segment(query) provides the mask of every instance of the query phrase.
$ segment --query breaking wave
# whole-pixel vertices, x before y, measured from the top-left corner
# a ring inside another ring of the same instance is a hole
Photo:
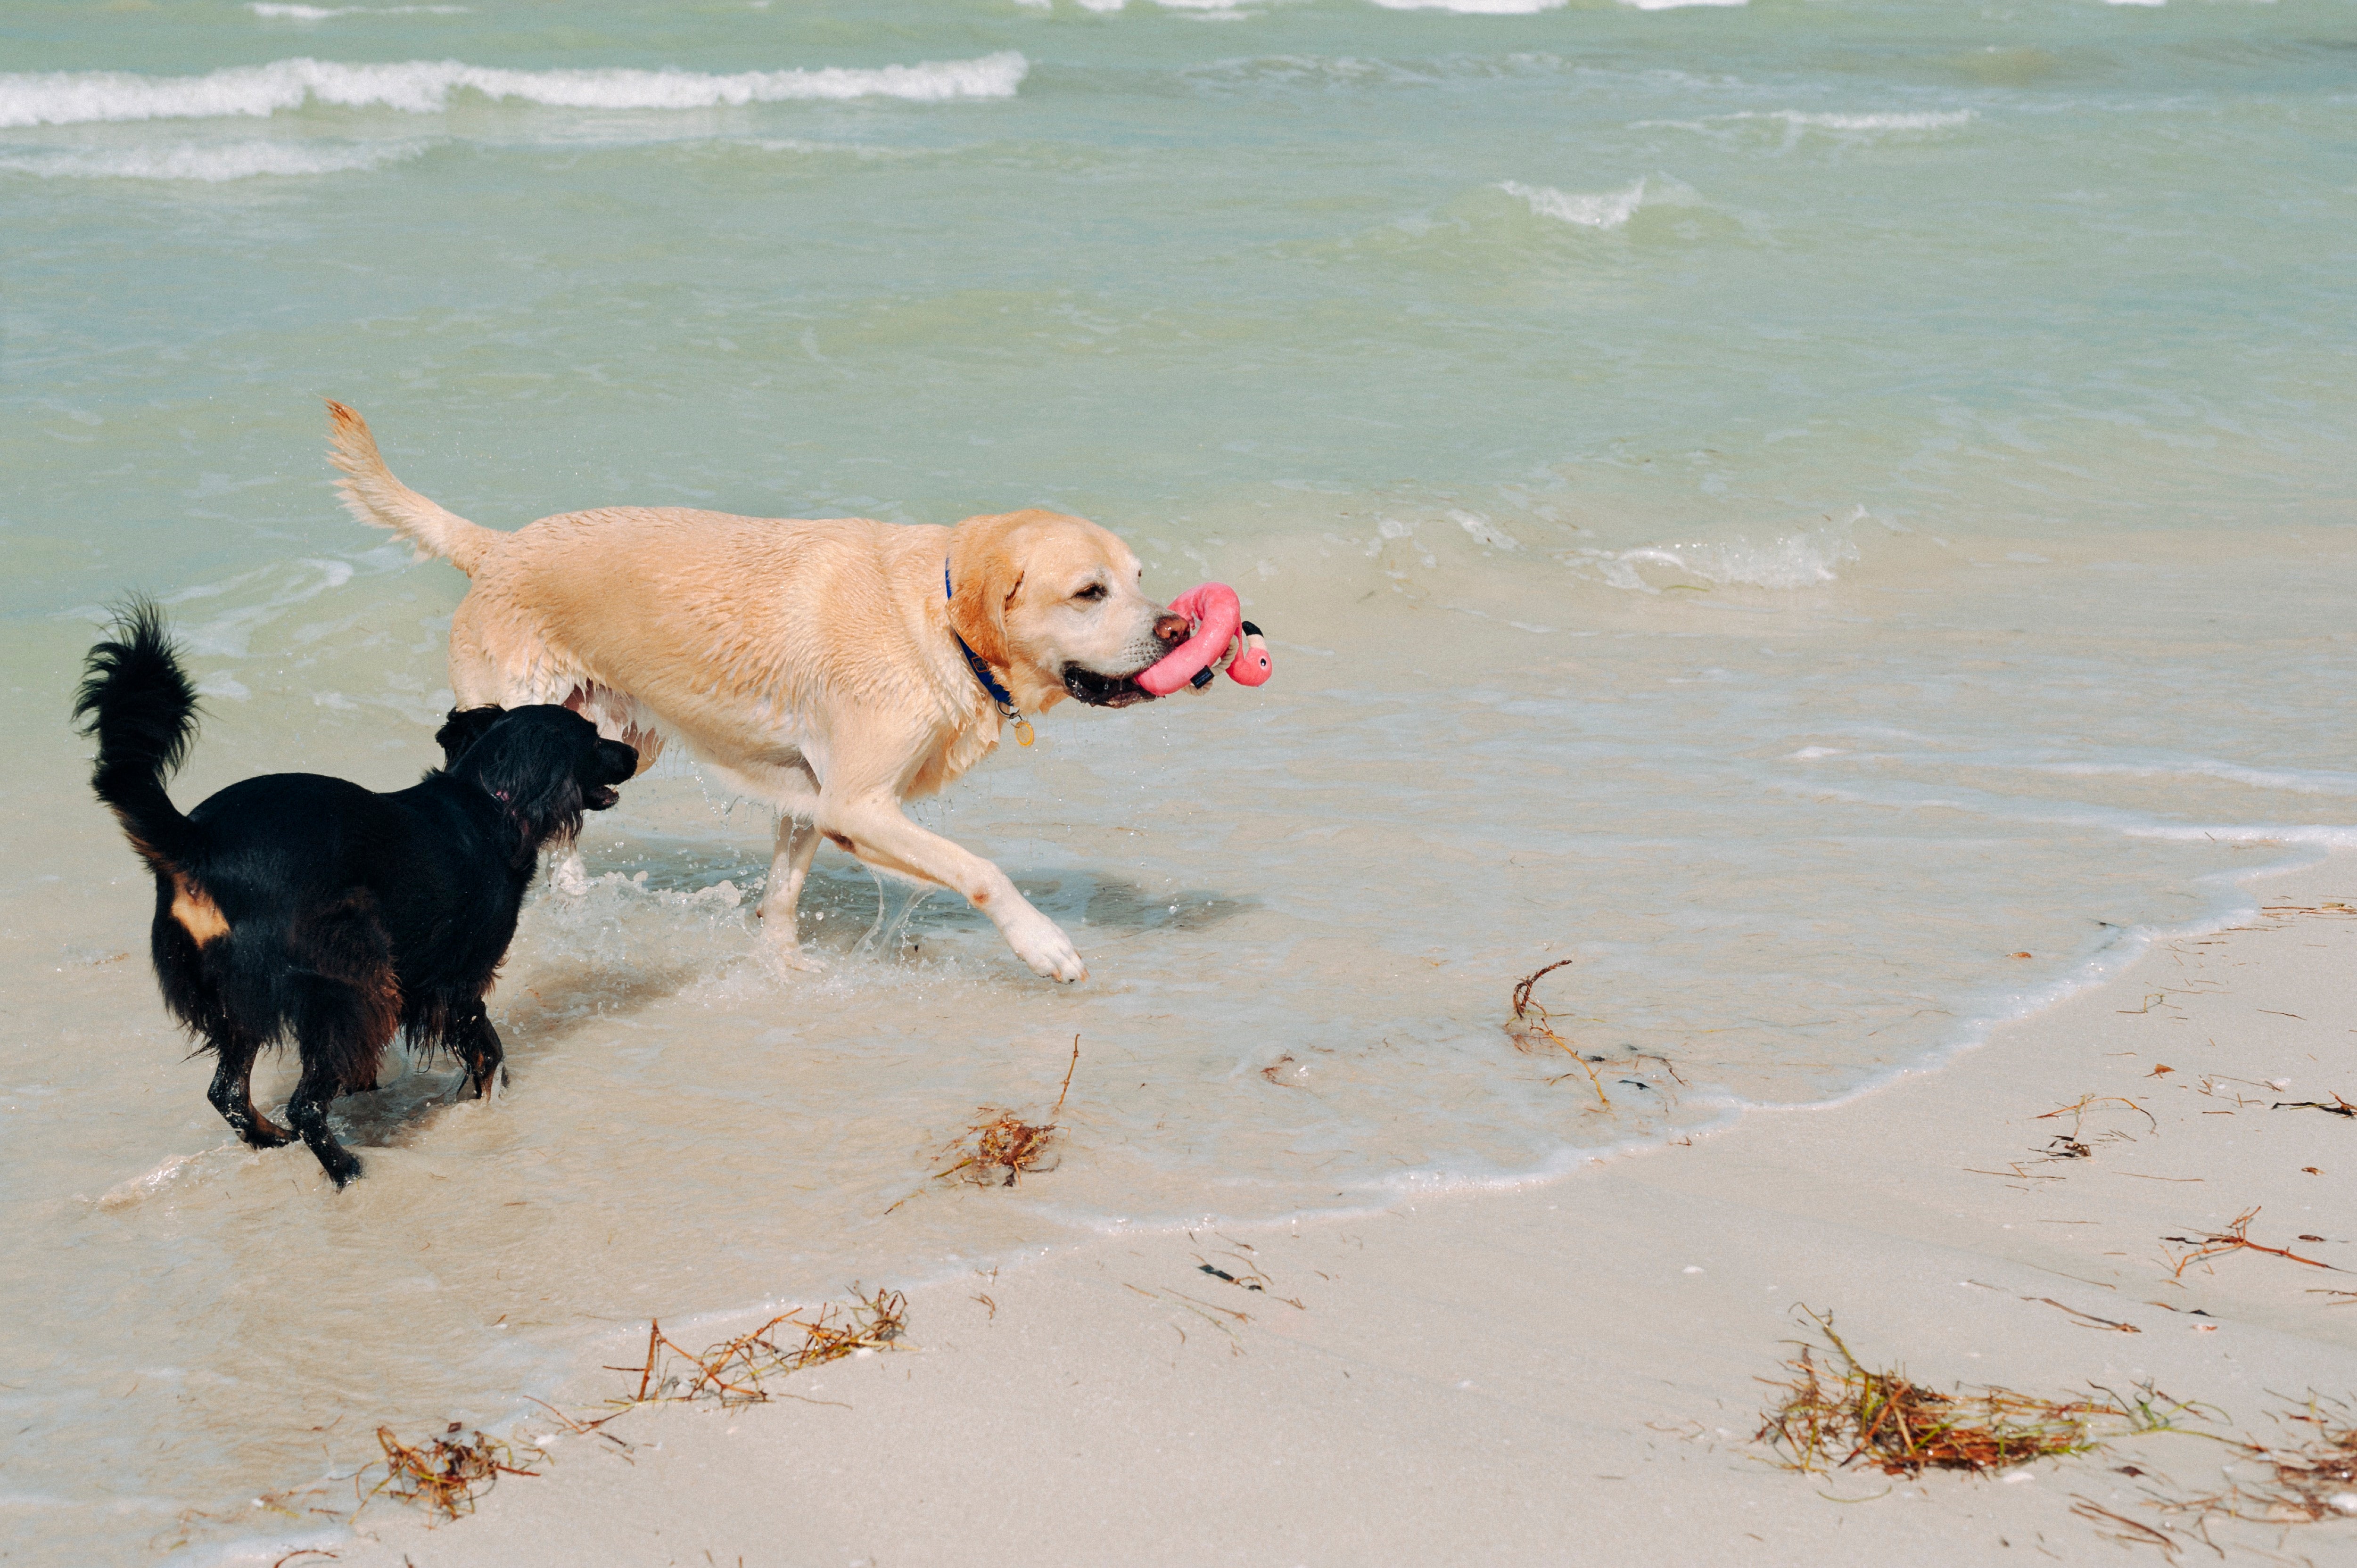
[[[1567,557],[1569,564],[1588,569],[1610,586],[1651,594],[1661,592],[1664,585],[1693,585],[1698,580],[1714,585],[1791,589],[1822,585],[1837,580],[1836,566],[1860,558],[1857,545],[1844,533],[1827,529],[1779,537],[1760,545],[1745,541],[1641,546],[1620,552],[1581,550]],[[1644,569],[1651,567],[1666,582],[1650,581]]]
[[[1784,111],[1731,116],[1781,121],[1792,126],[1854,133],[1931,130],[1957,127],[1975,119],[1975,111],[1964,110],[1943,112],[1849,113]]]
[[[1632,128],[1674,128],[1718,137],[1774,131],[1781,126],[1784,146],[1792,147],[1805,134],[1813,132],[1838,136],[1865,136],[1954,130],[1978,118],[1973,110],[1854,113],[1779,110],[1737,112],[1697,120],[1654,120],[1632,122]]]
[[[369,145],[323,145],[257,140],[207,145],[183,142],[164,145],[110,150],[70,149],[0,152],[0,170],[46,178],[119,178],[215,183],[262,176],[306,176],[369,169],[416,156],[431,144],[422,140]]]
[[[1562,7],[1567,0],[1372,0],[1380,7],[1393,10],[1439,9],[1468,15],[1528,15]]]
[[[246,7],[256,16],[268,19],[316,21],[353,15],[468,15],[472,7],[459,5],[405,5],[387,6],[353,5],[325,7],[302,4],[275,3],[272,0],[254,0]]]
[[[1647,181],[1641,178],[1624,190],[1601,194],[1576,194],[1544,186],[1531,186],[1514,181],[1501,182],[1498,188],[1526,202],[1534,215],[1583,227],[1609,231],[1623,228],[1642,203]]]
[[[1251,0],[1154,0],[1162,8],[1201,13],[1232,13]],[[1125,9],[1128,0],[1076,0],[1082,9],[1100,14],[1118,12]],[[1017,3],[1038,9],[1052,9],[1054,0],[1017,0]]]
[[[0,127],[177,118],[264,117],[314,102],[344,107],[381,107],[415,114],[440,112],[461,91],[556,108],[683,110],[773,102],[881,97],[921,102],[1012,97],[1028,70],[1022,54],[1005,51],[975,59],[872,68],[828,68],[715,74],[664,69],[518,70],[477,66],[455,60],[353,64],[298,58],[185,77],[152,77],[117,70],[0,74]]]

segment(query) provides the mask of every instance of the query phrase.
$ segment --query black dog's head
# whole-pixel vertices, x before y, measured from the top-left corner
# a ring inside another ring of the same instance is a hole
[[[454,768],[466,751],[505,715],[508,711],[496,705],[466,709],[452,708],[435,737],[436,744],[444,751],[444,769]]]
[[[639,756],[633,747],[600,737],[594,725],[578,714],[558,705],[543,704],[505,711],[474,710],[454,715],[438,737],[448,750],[452,730],[487,712],[494,715],[468,744],[462,743],[448,771],[452,778],[473,782],[500,800],[519,831],[521,853],[532,854],[552,841],[568,840],[577,832],[584,811],[609,809],[619,800],[616,787],[634,776]]]

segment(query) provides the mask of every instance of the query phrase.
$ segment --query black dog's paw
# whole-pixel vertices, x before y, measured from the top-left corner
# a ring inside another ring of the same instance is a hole
[[[250,1114],[235,1106],[223,1114],[233,1133],[246,1144],[256,1149],[271,1149],[283,1146],[294,1141],[296,1135],[257,1113]]]

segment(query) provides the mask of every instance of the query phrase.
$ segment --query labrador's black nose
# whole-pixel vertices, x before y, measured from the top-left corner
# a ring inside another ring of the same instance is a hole
[[[1186,639],[1191,631],[1191,622],[1185,617],[1166,613],[1157,618],[1153,629],[1155,637],[1165,645],[1174,647]]]

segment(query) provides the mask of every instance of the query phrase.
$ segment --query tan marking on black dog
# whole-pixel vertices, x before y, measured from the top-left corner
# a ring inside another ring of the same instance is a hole
[[[204,890],[178,873],[170,875],[175,893],[169,913],[200,947],[228,933],[231,927],[217,906]]]

